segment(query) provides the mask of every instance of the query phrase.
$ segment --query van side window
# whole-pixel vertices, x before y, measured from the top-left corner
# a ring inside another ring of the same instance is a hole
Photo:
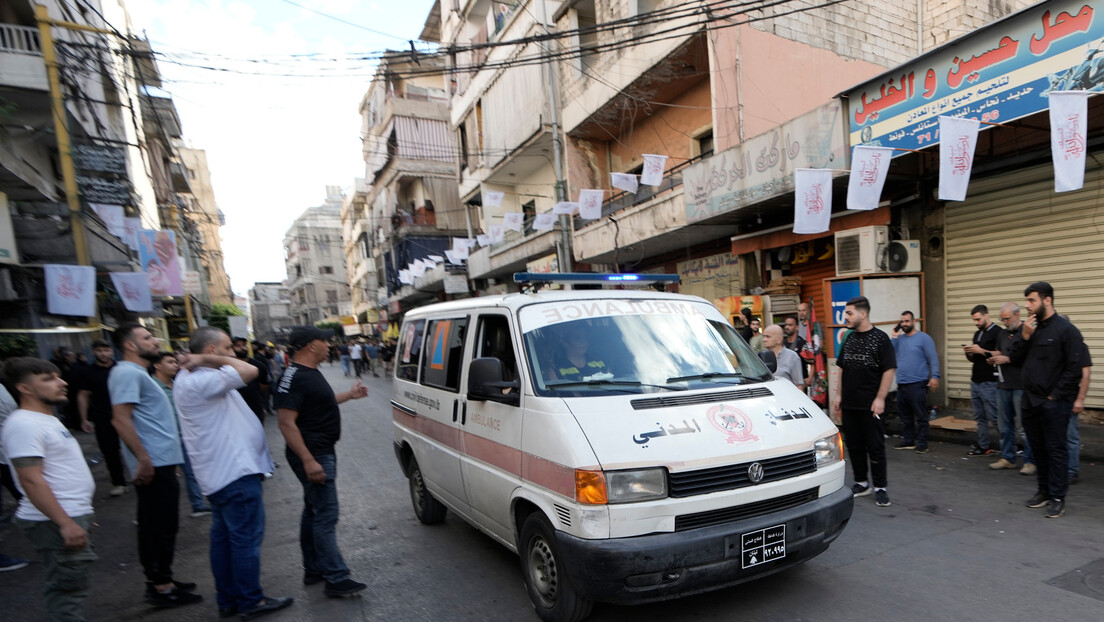
[[[504,381],[512,381],[518,378],[517,363],[508,318],[503,315],[485,315],[480,318],[477,345],[476,358],[489,357],[497,358],[503,362]]]
[[[422,360],[422,383],[426,385],[457,392],[460,386],[460,373],[468,318],[437,320],[429,322],[426,334],[427,338],[426,353]]]
[[[398,378],[417,382],[417,376],[422,349],[425,324],[423,319],[404,325],[396,353],[396,374]]]

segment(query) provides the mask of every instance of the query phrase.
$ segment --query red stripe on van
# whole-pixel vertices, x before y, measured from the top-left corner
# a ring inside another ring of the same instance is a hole
[[[574,501],[575,495],[574,469],[477,435],[460,431],[450,426],[423,416],[412,415],[393,406],[393,420],[403,426],[409,428],[457,451],[465,453],[473,458],[487,463]],[[463,449],[460,445],[463,438]]]

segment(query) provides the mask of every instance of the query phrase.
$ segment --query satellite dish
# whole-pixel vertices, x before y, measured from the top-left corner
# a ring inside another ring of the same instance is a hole
[[[890,272],[901,272],[908,266],[908,251],[906,246],[899,241],[890,242],[885,251],[885,267]]]

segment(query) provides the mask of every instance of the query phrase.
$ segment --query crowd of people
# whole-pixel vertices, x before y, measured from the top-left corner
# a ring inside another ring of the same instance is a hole
[[[111,478],[111,497],[126,494],[132,482],[137,504],[136,545],[145,578],[144,600],[158,609],[202,603],[196,582],[181,580],[172,572],[180,517],[177,468],[183,473],[193,518],[210,516],[210,562],[220,616],[250,620],[287,607],[294,599],[267,595],[260,584],[260,550],[265,528],[262,482],[275,471],[263,427],[264,417],[274,409],[287,446],[285,458],[302,485],[304,503],[299,530],[305,586],[324,583],[323,594],[332,597],[355,596],[367,586],[352,579],[337,545],[336,445],[341,431],[340,403],[365,397],[369,390],[357,380],[347,392],[335,393],[317,367],[328,359],[333,331],[310,327],[294,327],[289,337],[289,359],[281,350],[257,343],[251,357],[247,341],[209,326],[192,333],[187,352],[163,351],[161,342],[142,325],[128,324],[116,328],[112,344],[99,340],[92,345],[95,361],[76,371],[76,358],[59,351],[67,370],[40,358],[18,357],[5,361],[0,394],[0,462],[4,485],[18,501],[13,519],[43,559],[46,607],[50,620],[81,620],[95,551],[89,534],[94,520],[92,501],[95,484],[79,443],[62,420],[74,395],[79,429],[95,434]],[[16,570],[28,562],[0,555],[0,570]]]
[[[365,339],[358,338],[330,345],[328,358],[331,364],[339,360],[345,377],[354,376],[360,379],[364,373],[370,373],[375,377],[380,377],[380,369],[386,374],[390,373],[396,346],[394,340],[369,337]]]

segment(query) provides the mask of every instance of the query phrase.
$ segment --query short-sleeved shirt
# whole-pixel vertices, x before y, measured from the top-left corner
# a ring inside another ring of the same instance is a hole
[[[90,392],[88,410],[89,417],[96,423],[110,421],[112,414],[112,406],[109,393],[108,382],[108,377],[115,364],[107,367],[94,363],[83,368],[77,380],[77,391],[86,390]]]
[[[341,427],[340,410],[334,391],[319,370],[293,362],[285,371],[277,387],[274,400],[276,408],[297,411],[296,424],[307,448],[313,456],[335,454],[335,443],[340,439]]]
[[[362,348],[359,344],[355,344],[349,348],[349,352],[352,359],[357,360],[362,358]]]
[[[971,381],[977,383],[998,381],[996,366],[989,364],[987,359],[991,357],[987,354],[974,354],[969,357],[972,363]],[[979,329],[974,333],[973,342],[988,352],[1000,351],[999,338],[1002,330],[992,323],[985,329]]]
[[[236,370],[229,365],[220,368],[198,367],[194,371],[180,370],[174,382],[174,398],[178,411],[181,435],[196,479],[204,495],[212,495],[237,480],[248,475],[270,473],[274,470],[263,426],[236,390],[245,384]]]
[[[129,361],[120,361],[112,368],[108,382],[112,405],[133,404],[132,421],[139,438],[154,467],[183,464],[183,452],[173,407],[165,393],[144,367]],[[138,460],[123,443],[124,457],[132,472],[136,470]]]
[[[610,371],[604,361],[591,357],[588,352],[587,361],[584,366],[580,368],[570,361],[566,355],[561,354],[556,357],[554,371],[557,378],[563,381],[580,381],[600,373],[609,373]]]
[[[872,328],[864,332],[853,331],[844,343],[837,357],[836,365],[842,369],[841,378],[841,405],[843,409],[868,411],[877,395],[884,371],[896,369],[896,360],[893,345],[888,335],[880,329]]]
[[[269,367],[266,363],[255,357],[250,357],[245,360],[255,367],[258,371],[258,375],[248,383],[238,389],[239,394],[241,395],[252,412],[258,417],[262,417],[264,413],[266,400],[265,395],[261,388],[262,384],[270,384],[270,378]]]
[[[0,441],[9,460],[21,458],[41,458],[44,479],[63,510],[70,517],[86,516],[93,513],[92,500],[95,489],[95,482],[80,447],[79,443],[56,416],[23,409],[17,409],[10,414],[0,432]],[[14,480],[23,496],[16,511],[16,517],[30,521],[46,521],[51,520],[32,504],[18,477]]]
[[[796,385],[803,385],[805,381],[802,362],[801,358],[793,351],[783,347],[777,356],[776,370],[774,374],[776,378],[783,378],[789,380]]]

